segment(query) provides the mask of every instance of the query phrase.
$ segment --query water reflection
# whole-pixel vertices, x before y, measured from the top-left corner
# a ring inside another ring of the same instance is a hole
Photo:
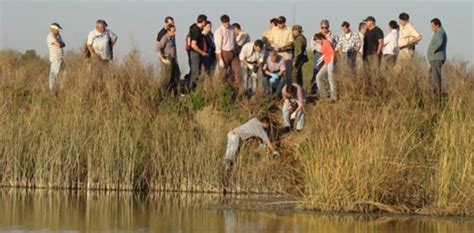
[[[299,214],[284,211],[262,212],[248,210],[258,205],[266,206],[266,202],[271,199],[262,198],[236,197],[229,199],[224,199],[219,195],[206,195],[166,193],[156,194],[145,196],[139,196],[128,193],[112,193],[48,191],[0,190],[0,231],[15,232],[132,232],[195,233],[300,233],[318,232],[329,233],[341,233],[352,232],[356,233],[379,232],[385,233],[412,232],[428,233],[435,232],[444,233],[471,232],[474,227],[474,219],[432,219],[428,218],[388,217],[335,216]],[[242,207],[246,210],[238,209],[232,207]]]

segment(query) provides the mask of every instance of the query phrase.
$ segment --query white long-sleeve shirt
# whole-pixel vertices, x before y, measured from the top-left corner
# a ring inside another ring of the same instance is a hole
[[[399,34],[398,30],[394,29],[384,38],[384,46],[382,51],[383,55],[398,55],[399,51],[398,44]]]

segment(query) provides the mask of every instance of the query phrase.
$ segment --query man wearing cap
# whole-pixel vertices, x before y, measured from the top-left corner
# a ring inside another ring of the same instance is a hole
[[[49,87],[52,91],[55,86],[57,79],[57,75],[64,70],[64,53],[63,48],[66,46],[60,34],[60,30],[63,28],[57,23],[52,23],[50,27],[50,32],[47,37],[47,43],[49,51],[49,59],[51,64],[50,68],[49,81]]]
[[[113,48],[119,38],[111,31],[107,29],[108,24],[103,20],[100,19],[96,21],[96,28],[89,33],[87,40],[87,46],[91,56],[91,58],[96,58],[102,61],[107,62],[113,60]]]
[[[409,15],[404,12],[399,15],[399,21],[400,25],[399,34],[398,44],[400,52],[398,58],[398,63],[409,61],[413,57],[415,49],[416,44],[422,39],[421,35],[416,29],[409,21]]]
[[[384,38],[384,34],[382,30],[377,26],[376,25],[376,21],[374,17],[370,16],[365,19],[365,20],[367,27],[367,28],[364,39],[364,46],[363,55],[365,60],[371,59],[371,57],[375,57],[378,64],[380,64],[382,56],[382,50],[384,42],[383,43]]]
[[[303,86],[303,75],[302,68],[304,64],[308,61],[308,58],[306,53],[307,41],[303,34],[302,35],[303,29],[301,25],[294,25],[292,28],[293,38],[294,36],[293,52],[294,56],[293,61],[293,71],[292,75],[296,82],[301,86]]]

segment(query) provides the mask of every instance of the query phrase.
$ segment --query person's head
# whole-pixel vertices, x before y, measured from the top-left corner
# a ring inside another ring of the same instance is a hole
[[[50,30],[53,35],[57,35],[61,32],[59,31],[63,29],[62,28],[58,23],[52,23],[50,26]]]
[[[165,26],[174,25],[174,18],[170,16],[167,16],[164,21],[165,22]]]
[[[230,24],[230,17],[227,15],[222,15],[220,18],[221,23],[224,28],[229,28]]]
[[[365,35],[367,28],[367,27],[365,22],[361,22],[360,24],[359,22],[359,32],[364,35]]]
[[[269,28],[272,29],[278,27],[279,20],[276,18],[272,18],[270,21]]]
[[[376,23],[376,21],[374,17],[372,16],[368,16],[365,20],[366,25],[368,29],[371,29],[375,27]]]
[[[431,21],[431,27],[433,31],[437,31],[442,25],[440,19],[436,18],[433,18]]]
[[[317,41],[322,44],[324,39],[326,38],[324,34],[322,33],[316,33],[314,37],[314,40]]]
[[[255,52],[260,53],[263,49],[264,44],[262,40],[256,40],[254,43],[254,44],[253,48]]]
[[[209,34],[212,30],[212,23],[211,21],[207,21],[206,20],[205,25],[203,29],[203,32],[201,32],[205,35]]]
[[[279,56],[277,51],[276,50],[272,50],[270,53],[270,58],[272,62],[277,62],[278,58],[278,56]]]
[[[292,33],[294,37],[296,37],[302,34],[303,33],[303,29],[301,25],[294,25],[292,28]]]
[[[407,13],[403,12],[399,15],[399,19],[400,25],[405,26],[409,21],[409,15]]]
[[[239,23],[233,23],[232,25],[234,29],[236,34],[239,35],[241,31],[241,27]]]
[[[350,28],[350,24],[346,21],[344,21],[341,26],[342,27],[342,31],[345,33],[349,33],[351,31]]]
[[[279,17],[278,18],[278,28],[282,29],[286,28],[286,17],[282,16],[281,16]]]
[[[296,89],[294,85],[290,83],[288,83],[285,87],[285,92],[283,97],[286,99],[291,99],[293,94],[296,92]]]
[[[197,20],[196,25],[200,28],[202,29],[202,27],[203,29],[207,20],[207,16],[203,14],[200,14],[197,18]]]
[[[265,129],[269,129],[271,126],[271,121],[269,117],[267,116],[263,117],[261,117],[260,120],[261,124],[262,122],[262,127]]]
[[[399,25],[398,24],[395,20],[391,20],[389,23],[389,28],[392,30],[397,30],[399,29]]]
[[[96,29],[98,32],[103,33],[108,25],[105,20],[100,19],[96,21]]]
[[[170,38],[174,38],[176,34],[176,29],[174,25],[168,25],[166,29],[167,31],[167,36]]]
[[[320,28],[322,33],[325,34],[329,33],[329,31],[330,25],[328,20],[327,19],[323,19],[320,23]]]

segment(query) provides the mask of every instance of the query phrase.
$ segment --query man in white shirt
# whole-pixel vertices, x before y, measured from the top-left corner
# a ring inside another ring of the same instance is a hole
[[[226,152],[225,157],[223,163],[225,171],[228,171],[232,168],[234,163],[234,159],[239,147],[241,140],[246,140],[250,138],[257,138],[261,139],[272,152],[273,157],[279,157],[280,153],[276,149],[274,145],[271,141],[268,135],[266,130],[269,130],[271,127],[271,122],[268,117],[264,117],[261,119],[253,118],[246,123],[230,131],[227,136],[228,140]]]
[[[242,69],[243,83],[243,90],[247,95],[252,96],[256,95],[257,87],[257,82],[258,72],[262,66],[263,62],[263,40],[257,40],[253,43],[248,43],[244,45],[239,55],[239,57]]]
[[[96,21],[96,29],[92,30],[89,34],[87,40],[87,45],[91,58],[100,60],[106,62],[110,62],[113,58],[113,49],[118,39],[117,35],[111,31],[107,29],[108,24],[103,20],[100,19]]]
[[[50,32],[47,37],[47,43],[49,51],[49,59],[51,64],[50,68],[49,81],[49,87],[52,91],[54,89],[59,73],[64,70],[64,53],[63,48],[66,46],[60,34],[60,30],[63,28],[57,23],[52,23],[50,27]]]
[[[390,31],[384,39],[384,46],[382,50],[382,51],[384,58],[385,64],[393,67],[395,64],[399,51],[398,44],[399,34],[398,29],[399,27],[396,21],[393,20],[389,22]]]

